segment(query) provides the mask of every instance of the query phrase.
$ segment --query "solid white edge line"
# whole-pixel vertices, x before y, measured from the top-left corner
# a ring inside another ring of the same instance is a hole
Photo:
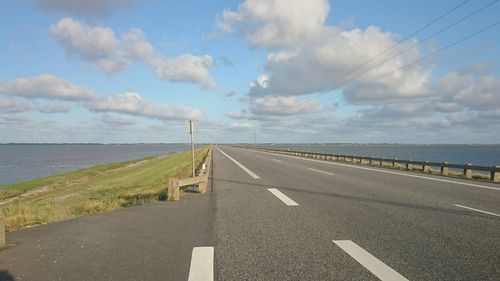
[[[491,212],[485,211],[478,209],[473,208],[462,205],[457,204],[453,204],[454,206],[470,210],[483,213],[495,216],[500,217],[500,214],[493,213]]]
[[[322,161],[323,160],[309,159],[300,157],[278,154],[277,154],[281,156],[308,161],[321,163],[340,166],[355,168],[359,169],[379,172],[404,176],[424,179],[442,182],[451,183],[462,185],[470,187],[475,187],[493,190],[500,191],[500,188],[481,185],[474,184],[470,183],[460,182],[450,180],[434,178],[417,175],[408,174],[391,171],[385,170],[376,169],[364,167],[338,163]],[[269,152],[260,152],[263,153],[277,155]]]
[[[333,242],[368,270],[376,276],[383,281],[400,281],[404,280],[408,281],[408,279],[403,276],[362,248],[351,240],[333,240]]]
[[[194,247],[192,251],[191,261],[189,274],[188,281],[214,281],[214,247]]]
[[[309,168],[309,170],[325,174],[329,175],[333,175],[331,176],[335,175],[335,174],[319,170],[311,168]]]
[[[253,172],[237,161],[228,155],[220,149],[217,147],[216,147],[220,152],[232,161],[239,167],[243,170],[253,178],[256,179],[260,179],[260,177]]]
[[[267,190],[277,197],[279,199],[288,206],[298,206],[299,204],[275,188],[267,188]]]

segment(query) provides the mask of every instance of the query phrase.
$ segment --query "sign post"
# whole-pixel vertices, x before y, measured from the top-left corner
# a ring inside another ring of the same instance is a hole
[[[195,173],[194,146],[194,135],[197,130],[197,125],[198,125],[196,120],[189,120],[188,123],[188,131],[191,137],[191,141],[192,159],[192,176],[194,177],[196,176]]]

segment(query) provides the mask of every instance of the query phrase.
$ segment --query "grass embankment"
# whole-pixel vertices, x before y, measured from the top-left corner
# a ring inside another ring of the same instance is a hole
[[[7,229],[11,230],[27,226],[63,220],[82,216],[166,199],[166,189],[168,178],[174,177],[181,178],[191,176],[191,151],[175,153],[164,156],[124,162],[100,165],[63,174],[3,186],[0,192],[0,200],[6,199],[11,201],[0,206],[2,210],[4,219]],[[195,160],[198,165],[202,162],[208,151],[208,146],[195,150]]]

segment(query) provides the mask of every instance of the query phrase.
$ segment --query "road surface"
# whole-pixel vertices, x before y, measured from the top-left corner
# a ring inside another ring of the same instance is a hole
[[[0,277],[24,280],[192,280],[273,280],[500,280],[500,185],[426,175],[287,156],[223,146],[214,147],[212,183],[206,195],[188,194],[180,203],[159,203],[8,233],[6,238],[17,245],[0,252]]]

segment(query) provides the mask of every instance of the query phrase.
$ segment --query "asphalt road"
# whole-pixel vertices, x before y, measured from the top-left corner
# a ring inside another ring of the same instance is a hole
[[[432,176],[279,155],[224,146],[220,146],[213,151],[213,174],[209,192],[203,195],[188,194],[182,202],[157,204],[132,208],[8,233],[6,238],[17,245],[0,252],[0,279],[17,280],[207,280],[214,274],[214,280],[500,280],[500,185]]]
[[[494,280],[500,280],[500,185],[457,180],[436,176],[412,177],[420,174],[400,172],[392,174],[376,169],[367,169],[331,162],[305,159],[227,147],[219,148],[259,178],[255,178],[218,150],[214,150],[214,186],[216,195],[215,250],[215,266],[216,280],[378,280],[374,272],[383,280]],[[267,189],[275,188],[299,205],[289,206]],[[454,205],[456,204],[492,213],[488,214]]]

